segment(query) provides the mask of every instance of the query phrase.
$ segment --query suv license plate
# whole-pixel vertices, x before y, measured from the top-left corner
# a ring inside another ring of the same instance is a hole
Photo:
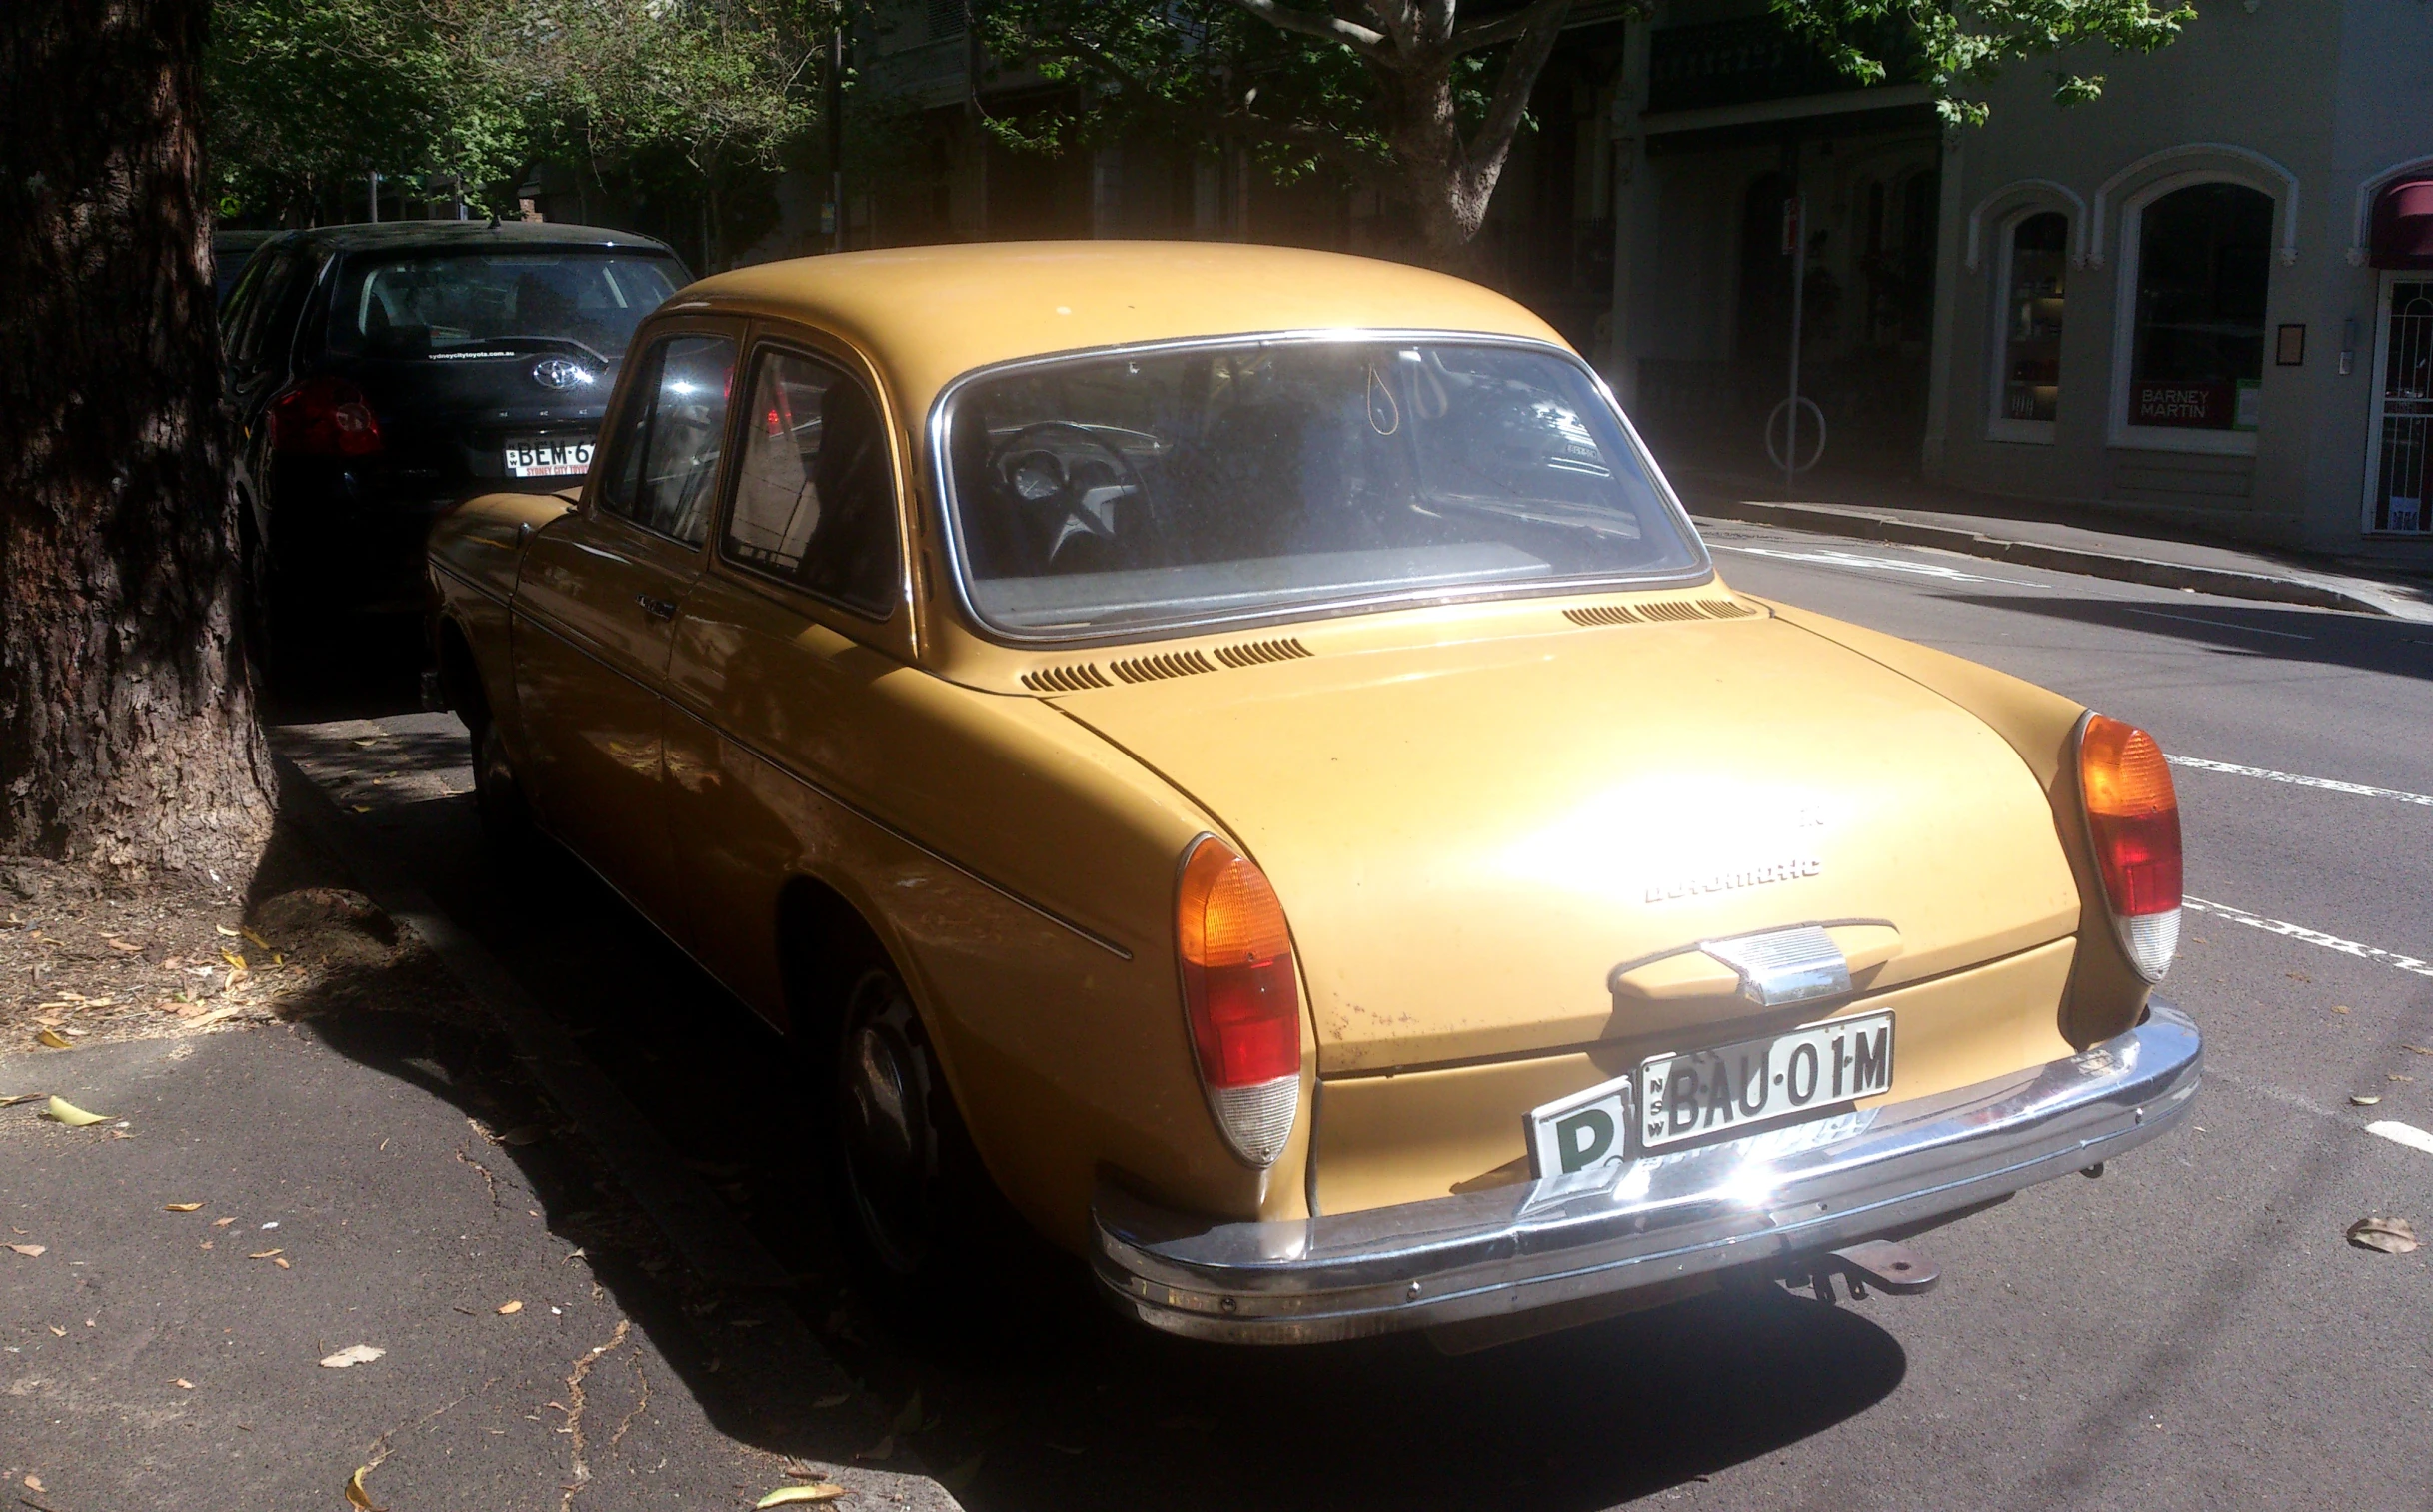
[[[1779,1035],[1695,1051],[1651,1057],[1636,1072],[1640,1146],[1646,1150],[1715,1133],[1743,1124],[1772,1123],[1889,1091],[1893,1072],[1893,1013],[1886,1011],[1824,1021]]]
[[[580,476],[589,469],[596,442],[589,440],[518,439],[509,441],[503,450],[507,474],[515,478]]]

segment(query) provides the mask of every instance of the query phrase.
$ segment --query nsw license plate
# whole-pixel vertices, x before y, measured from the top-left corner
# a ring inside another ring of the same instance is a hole
[[[1883,1012],[1830,1020],[1778,1035],[1702,1050],[1649,1058],[1636,1071],[1641,1146],[1650,1149],[1715,1133],[1745,1123],[1769,1122],[1889,1091],[1893,1069],[1893,1014]]]
[[[518,478],[568,476],[579,476],[588,471],[596,444],[591,440],[518,439],[509,441],[503,449],[507,475]]]
[[[1541,1180],[1626,1163],[1633,1155],[1747,1126],[1772,1126],[1890,1090],[1894,1014],[1882,1012],[1831,1020],[1775,1035],[1694,1051],[1650,1057],[1634,1071],[1531,1110],[1526,1123],[1534,1172]]]

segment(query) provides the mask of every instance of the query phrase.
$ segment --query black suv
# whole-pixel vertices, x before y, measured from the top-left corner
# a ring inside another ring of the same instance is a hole
[[[559,490],[581,481],[629,337],[643,318],[690,279],[666,245],[638,235],[555,223],[405,222],[318,228],[276,236],[252,256],[223,313],[227,384],[243,429],[238,468],[249,587],[259,645],[289,663],[335,615],[423,611],[423,550],[432,520],[474,492]]]

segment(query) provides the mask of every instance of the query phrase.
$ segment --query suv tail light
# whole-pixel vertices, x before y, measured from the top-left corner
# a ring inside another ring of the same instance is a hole
[[[2182,846],[2175,792],[2168,766],[2158,744],[2144,731],[2101,715],[2090,715],[2082,726],[2079,742],[2079,777],[2091,848],[2117,935],[2131,963],[2148,982],[2160,982],[2175,956],[2182,907]]]
[[[335,377],[319,377],[286,392],[273,401],[268,410],[273,449],[291,455],[360,456],[378,453],[384,445],[378,422],[363,393],[355,385]]]
[[[1213,835],[1203,835],[1186,856],[1179,889],[1177,928],[1185,1001],[1201,1079],[1219,1130],[1237,1157],[1253,1167],[1269,1167],[1280,1154],[1297,1116],[1302,1050],[1296,967],[1286,921],[1274,891],[1260,870]]]

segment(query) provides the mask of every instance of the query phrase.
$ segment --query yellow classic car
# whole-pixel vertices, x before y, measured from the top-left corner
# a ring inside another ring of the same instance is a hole
[[[2196,1026],[2149,994],[2173,957],[2180,909],[2179,819],[2164,757],[2148,735],[1975,664],[1730,589],[1608,390],[1546,324],[1499,294],[1413,267],[1279,248],[1092,242],[915,248],[760,265],[690,285],[641,326],[581,490],[470,500],[430,544],[441,686],[471,730],[483,821],[509,840],[533,826],[574,852],[804,1056],[848,1239],[872,1275],[937,1296],[969,1272],[973,1205],[1003,1202],[1093,1267],[1110,1297],[1149,1326],[1213,1340],[1296,1343],[1423,1327],[1462,1348],[1743,1279],[1915,1288],[1927,1264],[1899,1240],[2152,1139],[2188,1109],[2202,1070]]]

